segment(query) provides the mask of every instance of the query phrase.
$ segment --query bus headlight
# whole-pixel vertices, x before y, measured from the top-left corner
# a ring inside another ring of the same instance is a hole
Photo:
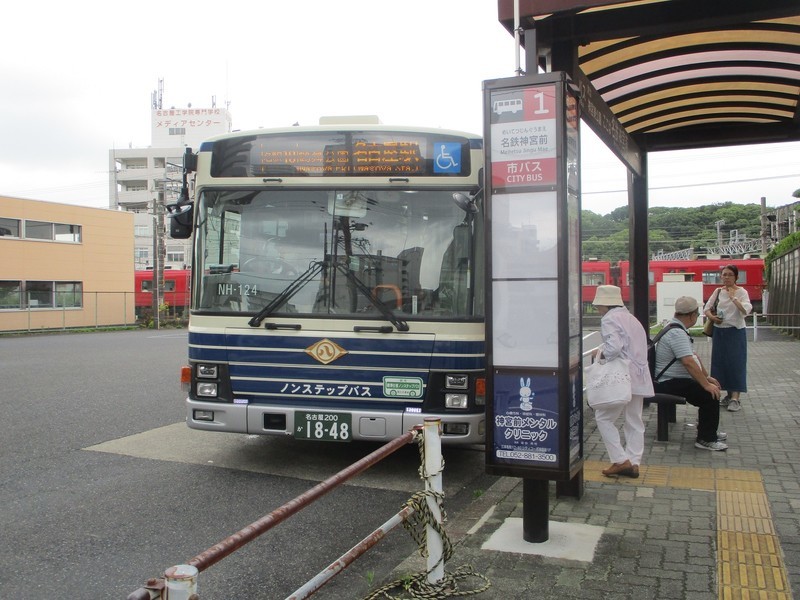
[[[218,374],[218,365],[214,364],[197,364],[197,377],[205,379],[213,379],[217,378]]]
[[[445,396],[445,407],[455,409],[466,409],[468,406],[468,395],[464,394],[446,393]]]
[[[197,387],[197,396],[208,397],[216,397],[218,394],[218,387],[217,383],[211,382],[198,382]]]
[[[467,374],[445,374],[445,382],[446,388],[451,389],[468,389],[468,384],[469,382]]]

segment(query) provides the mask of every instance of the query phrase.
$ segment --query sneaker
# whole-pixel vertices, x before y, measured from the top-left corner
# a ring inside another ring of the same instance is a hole
[[[728,436],[729,435],[725,432],[721,431],[717,433],[717,441],[723,442],[727,440]]]
[[[736,412],[741,410],[741,405],[739,401],[737,400],[731,400],[727,406],[727,410],[731,412]]]
[[[724,443],[719,441],[705,441],[697,440],[695,443],[695,447],[701,449],[713,451],[722,451],[727,450],[728,446]]]
[[[729,404],[731,400],[731,396],[729,394],[722,398],[720,400],[720,406],[727,407]]]

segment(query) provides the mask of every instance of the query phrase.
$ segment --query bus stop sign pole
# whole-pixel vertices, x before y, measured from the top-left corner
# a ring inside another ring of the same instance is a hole
[[[486,146],[487,280],[492,289],[487,295],[486,332],[487,372],[487,424],[486,469],[489,474],[522,477],[523,481],[523,539],[538,543],[548,540],[548,482],[556,481],[559,494],[582,494],[583,428],[579,149],[579,106],[576,90],[565,73],[560,72],[484,81],[484,138]]]

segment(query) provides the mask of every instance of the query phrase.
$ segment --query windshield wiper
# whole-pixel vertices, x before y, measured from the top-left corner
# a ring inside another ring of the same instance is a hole
[[[334,265],[336,269],[343,273],[352,284],[380,311],[384,318],[393,324],[398,331],[409,331],[409,326],[406,321],[398,318],[388,306],[373,294],[372,290],[363,283],[349,268],[345,263],[335,262]]]
[[[323,261],[314,261],[306,271],[300,275],[293,281],[278,295],[268,304],[247,322],[252,327],[259,327],[261,322],[281,306],[287,302],[309,282],[313,280],[322,270],[327,264]]]
[[[323,269],[331,265],[331,261],[314,261],[309,268],[292,282],[275,298],[247,322],[252,327],[259,327],[262,321],[287,302],[309,282],[313,280]],[[371,290],[350,270],[346,264],[336,261],[332,261],[334,267],[338,270],[375,306],[385,319],[392,323],[398,331],[409,331],[409,326],[406,321],[398,318],[389,307],[373,294]]]

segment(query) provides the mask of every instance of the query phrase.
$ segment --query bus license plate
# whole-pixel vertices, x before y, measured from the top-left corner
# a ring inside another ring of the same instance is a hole
[[[337,413],[314,411],[295,411],[294,420],[294,437],[298,439],[343,442],[351,442],[351,415],[347,413]]]

